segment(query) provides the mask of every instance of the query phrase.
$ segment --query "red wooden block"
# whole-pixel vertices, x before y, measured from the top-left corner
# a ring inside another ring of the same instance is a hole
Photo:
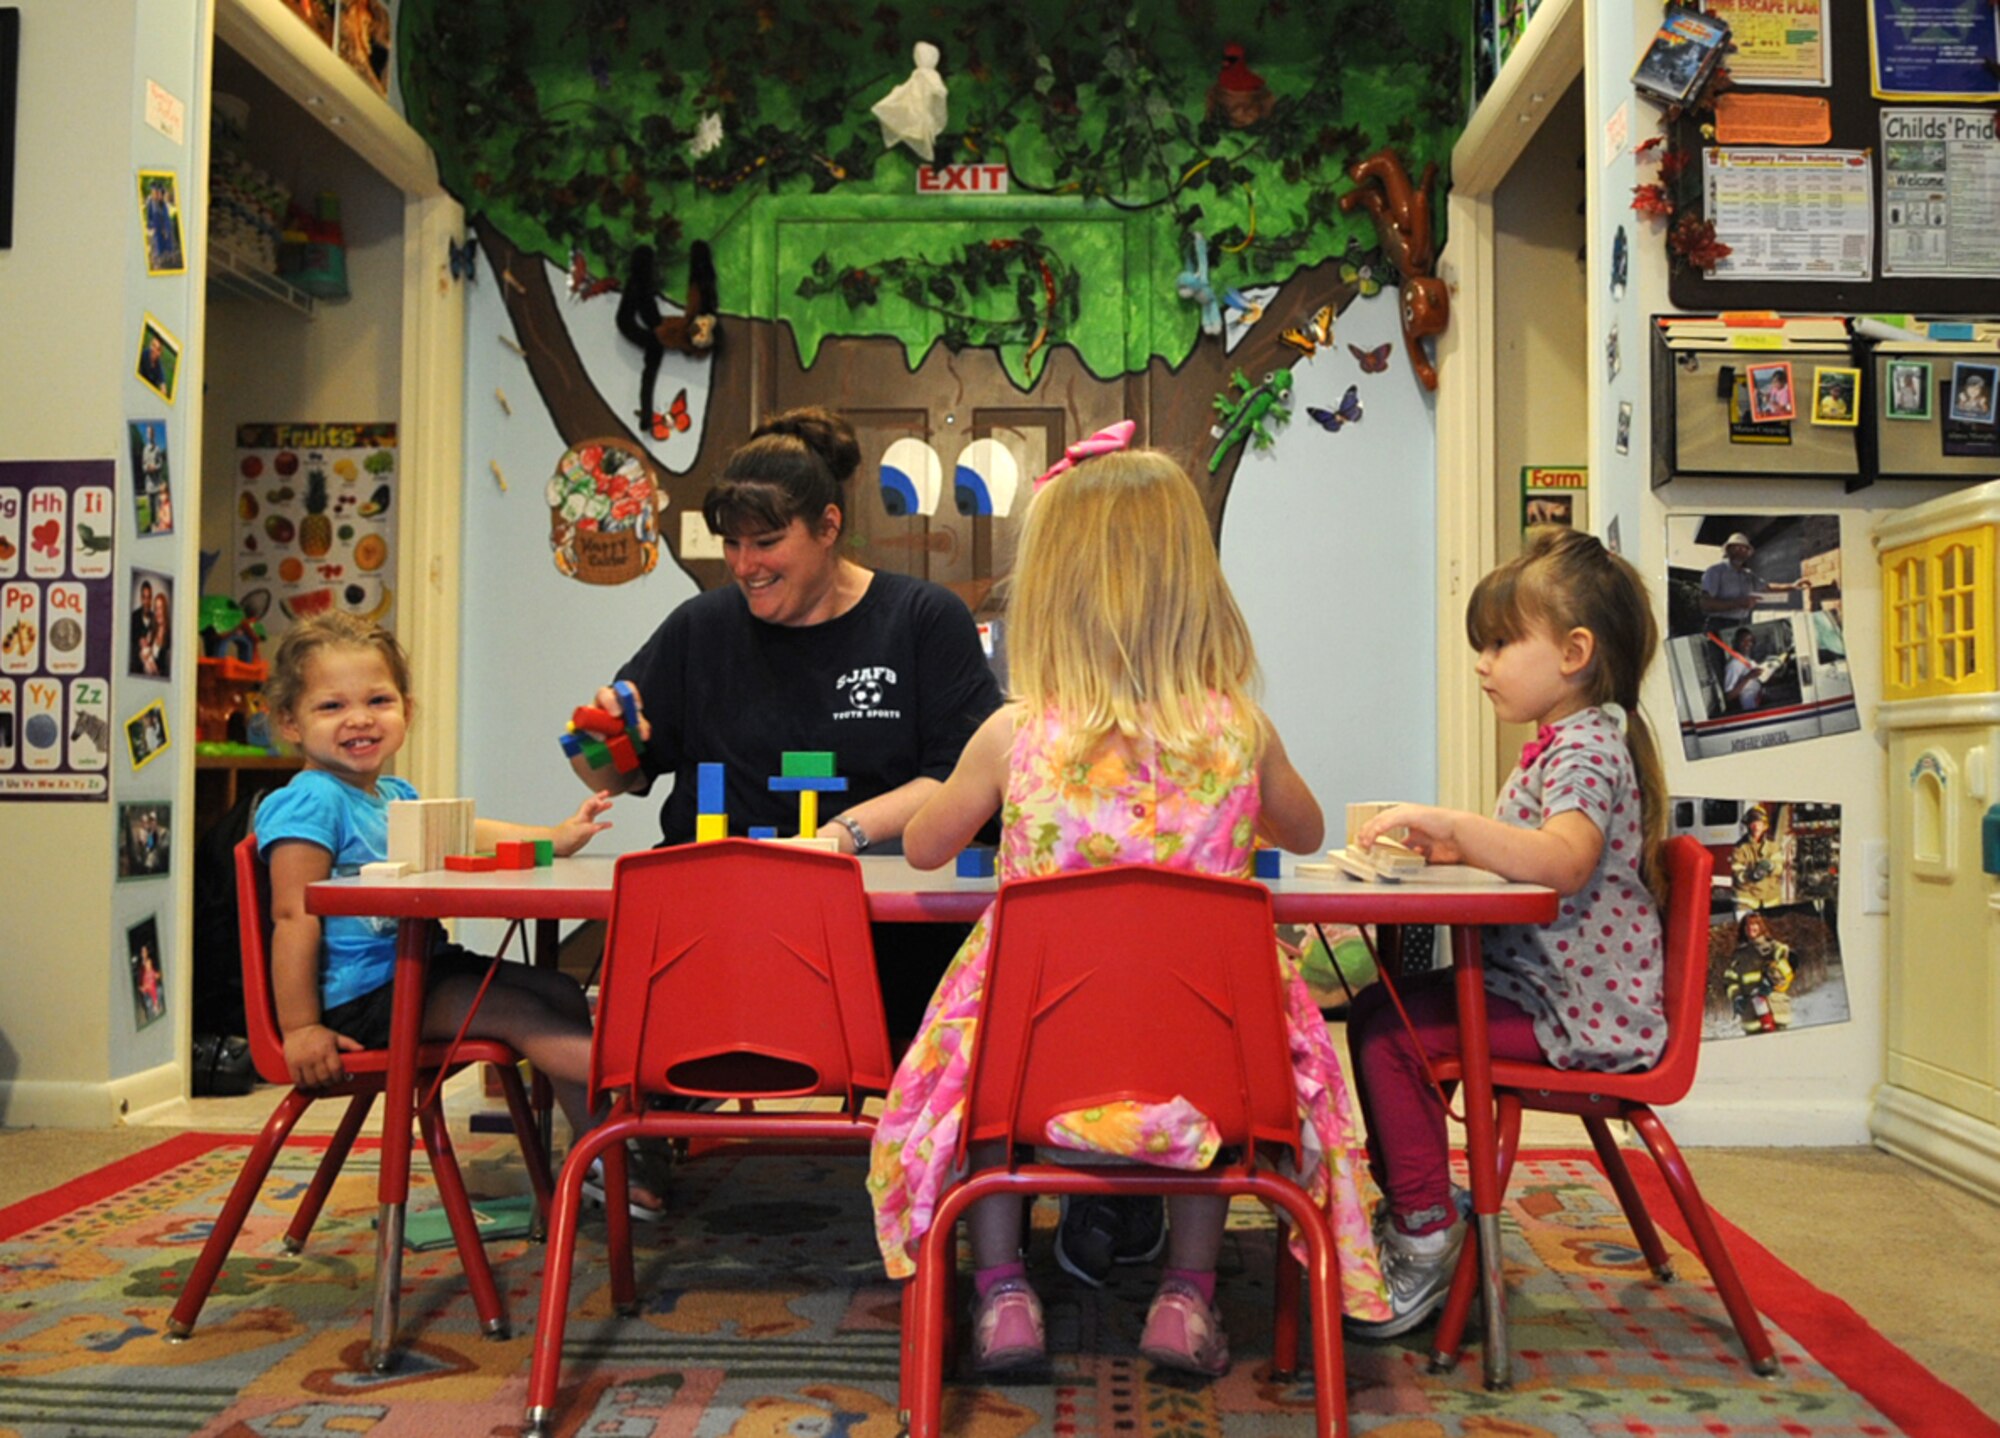
[[[639,768],[639,760],[631,740],[626,734],[621,732],[605,742],[618,772],[629,773]]]
[[[496,846],[496,855],[500,869],[530,869],[536,866],[535,844],[531,841],[499,841]]]
[[[573,711],[572,724],[578,730],[607,736],[623,734],[625,727],[622,717],[591,706],[580,706]]]
[[[496,871],[500,866],[500,862],[496,854],[487,854],[457,855],[446,856],[444,863],[446,870],[458,872],[485,872]]]

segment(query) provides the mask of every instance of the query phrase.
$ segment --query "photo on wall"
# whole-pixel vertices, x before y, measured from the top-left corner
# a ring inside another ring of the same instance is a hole
[[[156,700],[128,719],[125,724],[130,759],[135,772],[142,769],[167,749],[169,742],[163,701]]]
[[[128,673],[136,677],[170,679],[172,674],[173,641],[172,636],[173,580],[167,573],[134,567],[131,576],[129,654]]]
[[[171,823],[171,804],[166,802],[121,803],[118,807],[118,875],[120,879],[162,876],[170,871],[172,834]]]
[[[1843,625],[1839,518],[1836,514],[1798,515],[1669,515],[1667,551],[1668,633],[1665,645],[1684,757],[1696,760],[1854,732],[1860,727]]]
[[[1707,991],[1703,1039],[1757,1036],[1846,1022],[1851,1017],[1838,931],[1841,813],[1839,805],[1759,799],[1676,796],[1670,800],[1669,833],[1693,836],[1714,854],[1716,881],[1711,890]]]
[[[157,916],[150,916],[128,929],[128,955],[136,1028],[142,1030],[163,1016],[166,1010],[164,968]]]
[[[159,276],[185,273],[186,263],[177,175],[171,171],[139,170],[138,191],[148,276]]]
[[[127,421],[132,467],[135,530],[139,537],[171,533],[173,526],[166,421],[162,419]]]
[[[136,372],[139,379],[169,403],[174,401],[177,386],[181,351],[180,342],[156,319],[148,313],[143,323],[136,364]]]

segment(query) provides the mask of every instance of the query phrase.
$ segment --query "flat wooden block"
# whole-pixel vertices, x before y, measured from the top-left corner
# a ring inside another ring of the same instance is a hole
[[[497,871],[501,866],[499,858],[496,854],[459,854],[445,856],[443,863],[444,870],[456,872],[488,872]]]
[[[360,870],[360,878],[369,881],[380,881],[401,878],[410,872],[410,866],[407,862],[389,861],[365,863]]]
[[[772,839],[766,842],[836,853],[840,852],[839,841],[834,838],[806,835]]]
[[[575,730],[606,736],[622,734],[627,726],[621,715],[610,713],[592,706],[579,706],[573,712],[571,723]]]
[[[836,772],[834,754],[830,751],[786,751],[781,754],[781,774],[788,778],[832,778]]]
[[[696,842],[710,842],[729,838],[727,815],[704,813],[697,815]]]

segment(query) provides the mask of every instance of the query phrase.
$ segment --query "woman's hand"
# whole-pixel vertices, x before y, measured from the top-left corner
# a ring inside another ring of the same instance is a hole
[[[578,851],[599,833],[613,826],[607,821],[600,822],[599,817],[611,807],[614,801],[611,791],[601,790],[586,798],[573,815],[551,828],[550,835],[555,855],[566,858]]]
[[[1458,821],[1465,816],[1458,811],[1432,806],[1398,804],[1381,812],[1362,826],[1356,835],[1356,845],[1364,850],[1394,829],[1403,828],[1409,832],[1403,842],[1434,863],[1457,863],[1462,858],[1457,836]]]
[[[307,1088],[318,1088],[341,1082],[346,1076],[340,1053],[362,1051],[363,1045],[349,1036],[337,1033],[322,1024],[308,1024],[286,1031],[283,1040],[284,1058],[289,1075],[295,1084]]]
[[[614,716],[623,717],[623,708],[618,694],[614,686],[603,686],[596,692],[593,701],[595,707]],[[650,724],[643,713],[643,703],[634,684],[632,688],[633,705],[638,719],[637,726],[642,742],[651,739]]]

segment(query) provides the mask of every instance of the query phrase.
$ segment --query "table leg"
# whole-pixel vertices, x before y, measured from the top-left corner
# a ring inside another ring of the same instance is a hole
[[[371,1369],[383,1373],[394,1365],[399,1314],[404,1223],[408,1196],[416,1081],[431,920],[410,918],[399,922],[380,1159],[375,1301],[369,1359]]]
[[[536,1109],[542,1152],[549,1157],[552,1168],[559,1167],[554,1161],[552,1092],[544,1075],[537,1071],[534,1076],[532,1100]],[[536,966],[553,970],[559,966],[560,946],[560,924],[558,920],[545,918],[534,920],[533,961]],[[549,1216],[537,1206],[531,1226],[530,1241],[540,1242],[546,1239]]]
[[[1484,1374],[1488,1389],[1503,1389],[1511,1385],[1511,1366],[1507,1334],[1499,1218],[1503,1197],[1498,1175],[1497,1142],[1480,926],[1459,924],[1452,929],[1453,960],[1463,1073],[1460,1090],[1465,1114],[1468,1167],[1478,1233],[1481,1291],[1485,1311]]]

